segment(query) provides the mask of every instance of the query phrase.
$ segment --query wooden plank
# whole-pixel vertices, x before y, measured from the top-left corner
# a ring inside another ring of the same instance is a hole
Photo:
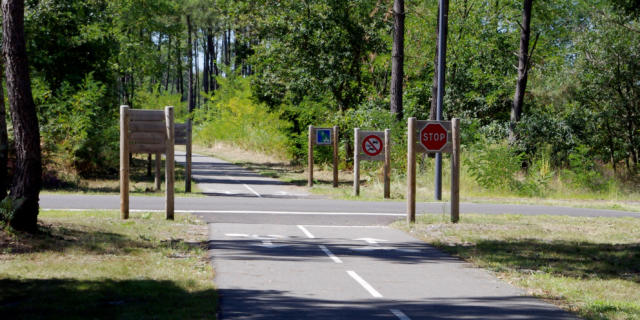
[[[165,144],[164,143],[162,144],[134,144],[130,145],[130,153],[165,153],[167,148]]]
[[[128,125],[129,123],[129,107],[123,104],[120,108],[120,207],[121,219],[128,219],[129,215],[129,139],[128,135],[129,131]]]
[[[415,154],[417,133],[416,128],[416,123],[417,121],[415,117],[408,118],[408,129],[407,134],[408,138],[407,161],[407,222],[411,223],[415,222],[416,198],[416,161]]]
[[[165,202],[166,214],[166,220],[174,220],[174,181],[175,177],[174,162],[174,145],[175,141],[174,130],[174,108],[168,105],[165,109],[165,120],[166,126],[165,128],[167,136],[167,144],[165,162],[166,197]]]
[[[165,137],[164,133],[158,132],[134,132],[130,134],[130,144],[165,144]]]
[[[192,128],[192,122],[189,118],[186,123],[187,128],[186,139],[186,157],[185,180],[185,192],[190,194],[191,190],[191,186],[192,158],[192,146],[191,142]]]
[[[141,110],[137,109],[135,110],[129,110],[130,114],[129,116],[131,121],[164,121],[164,112],[161,110]]]
[[[166,128],[164,122],[160,121],[130,121],[129,126],[130,132],[165,132]]]

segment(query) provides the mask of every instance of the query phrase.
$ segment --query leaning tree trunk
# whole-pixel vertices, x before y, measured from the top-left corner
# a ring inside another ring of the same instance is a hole
[[[7,169],[8,161],[8,139],[6,117],[6,109],[4,101],[3,78],[4,73],[0,73],[0,201],[4,199],[6,196],[9,186],[8,167]],[[4,70],[3,59],[4,58],[0,57],[0,70]]]
[[[532,6],[532,0],[524,0],[523,5],[523,12],[521,30],[518,70],[518,76],[510,118],[510,127],[509,138],[512,143],[517,139],[515,132],[515,126],[520,120],[522,113],[523,101],[527,83],[529,62],[529,51],[530,29]]]
[[[391,103],[390,108],[392,113],[395,113],[398,120],[403,118],[403,85],[404,45],[404,20],[405,16],[404,7],[404,0],[395,0],[393,9],[394,17],[394,27],[392,51],[392,67],[390,96]]]
[[[16,162],[10,194],[11,198],[18,200],[10,225],[15,229],[33,232],[37,231],[37,219],[39,208],[39,194],[42,182],[42,176],[40,141],[38,122],[35,105],[32,96],[24,33],[24,0],[2,0],[3,32],[2,48],[6,63],[6,82],[13,126],[16,151]]]

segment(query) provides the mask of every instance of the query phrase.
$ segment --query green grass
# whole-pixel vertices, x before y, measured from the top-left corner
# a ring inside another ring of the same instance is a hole
[[[207,257],[207,226],[190,215],[176,214],[176,221],[166,221],[161,213],[133,213],[128,221],[120,220],[116,211],[67,212],[61,211],[45,211],[40,214],[40,234],[32,235],[12,232],[5,229],[0,232],[0,314],[9,319],[214,319],[217,300],[213,280],[213,271]]]
[[[45,194],[119,194],[120,190],[119,182],[119,175],[114,175],[96,179],[76,177],[69,179],[63,179],[54,183],[46,184],[42,191]],[[155,159],[152,166],[152,175],[147,175],[147,159],[145,155],[136,154],[133,159],[130,169],[130,195],[140,195],[164,197],[166,189],[164,179],[165,161],[162,159],[161,172],[161,178],[162,184],[160,190],[156,190],[154,181]],[[191,180],[191,193],[185,193],[185,168],[176,164],[175,169],[175,192],[176,196],[185,197],[203,197],[195,182]]]
[[[459,224],[448,223],[449,216],[428,215],[418,216],[416,224],[397,223],[393,226],[404,230],[447,252],[462,258],[480,267],[489,269],[508,282],[525,289],[531,294],[551,301],[588,319],[640,319],[640,218],[601,218],[505,215],[462,215]]]

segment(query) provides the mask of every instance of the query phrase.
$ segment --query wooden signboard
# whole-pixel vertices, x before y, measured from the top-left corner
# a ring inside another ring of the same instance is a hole
[[[334,188],[338,187],[338,129],[337,125],[332,128],[317,128],[313,126],[309,126],[308,141],[308,187],[313,187],[313,173],[314,159],[313,155],[314,145],[331,145],[333,148],[333,186]]]
[[[408,222],[415,222],[416,176],[416,151],[420,152],[437,153],[451,153],[451,221],[455,223],[459,221],[459,181],[460,159],[460,120],[455,118],[450,122],[444,121],[418,121],[413,117],[408,119],[408,130],[407,134],[408,138],[407,165],[407,218]]]
[[[389,128],[384,131],[362,131],[358,128],[354,128],[354,195],[359,197],[360,181],[360,161],[364,160],[375,161],[384,161],[384,197],[389,199],[390,195],[390,172],[390,132]]]
[[[120,183],[121,205],[121,219],[129,219],[129,155],[135,153],[156,153],[156,185],[159,185],[159,164],[160,154],[165,154],[166,158],[165,164],[166,194],[166,219],[173,219],[174,215],[174,134],[173,107],[166,107],[164,111],[158,110],[134,110],[123,104],[120,108]]]

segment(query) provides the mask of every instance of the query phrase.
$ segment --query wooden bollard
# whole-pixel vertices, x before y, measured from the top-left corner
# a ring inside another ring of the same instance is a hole
[[[174,171],[174,145],[175,141],[174,118],[174,110],[172,106],[168,106],[165,108],[166,138],[166,157],[165,164],[166,196],[165,203],[166,215],[166,219],[170,220],[174,220],[174,178],[175,180]]]
[[[120,203],[121,219],[129,219],[129,112],[128,114],[129,107],[123,104],[120,108]]]

